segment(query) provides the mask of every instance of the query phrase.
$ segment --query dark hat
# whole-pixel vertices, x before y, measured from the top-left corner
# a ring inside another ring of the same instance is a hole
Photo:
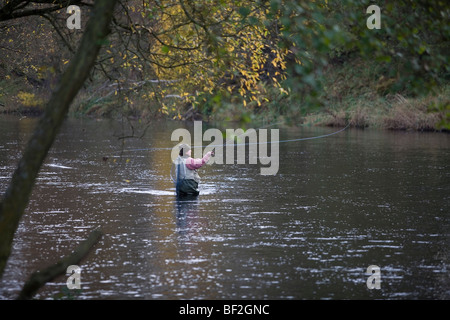
[[[190,146],[186,144],[182,144],[179,146],[180,152],[182,149],[183,153],[181,154],[186,155],[187,153],[187,152],[191,150]]]

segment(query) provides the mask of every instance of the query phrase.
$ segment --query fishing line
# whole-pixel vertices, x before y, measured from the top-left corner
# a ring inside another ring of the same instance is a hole
[[[328,137],[339,133],[346,130],[350,126],[349,122],[345,127],[337,131],[327,134],[317,136],[301,138],[294,139],[290,139],[275,141],[258,142],[252,143],[248,142],[244,143],[240,143],[234,144],[235,146],[252,145],[260,145],[265,144],[294,142],[310,140]],[[130,149],[124,150],[121,152],[149,151],[152,150],[173,150],[174,147],[151,147],[150,148],[134,149]],[[243,132],[243,133],[227,140],[223,144],[213,145],[208,145],[208,147],[221,147],[226,145],[229,140],[233,141],[238,138],[242,135],[246,134],[248,132]],[[265,127],[258,128],[258,130],[262,129],[279,124],[280,123],[276,123]],[[198,148],[202,148],[205,146],[192,146],[191,149]]]
[[[270,141],[250,143],[248,142],[244,143],[240,143],[234,144],[234,146],[255,145],[282,143],[295,142],[310,140],[323,138],[331,136],[339,133],[346,130],[350,125],[350,123],[348,123],[345,127],[337,131],[327,134],[325,134],[317,136],[301,138],[293,139],[288,139],[276,141]],[[232,140],[234,143],[234,139],[236,139],[240,136],[247,133],[248,132],[243,132],[243,133],[231,139],[229,139],[224,143],[220,145],[208,145],[208,147],[221,147],[226,145],[228,141]],[[172,173],[173,165],[170,172],[170,176],[173,182],[175,182],[174,177],[173,179]],[[192,146],[191,149],[196,148],[203,148],[203,146]],[[171,150],[174,148],[160,148],[158,149],[167,150]],[[268,127],[273,126],[278,124],[280,123],[278,123],[267,126],[265,126]],[[264,127],[261,127],[257,130],[261,129],[266,128]],[[149,149],[143,149],[146,150],[151,150],[151,148],[147,148]]]

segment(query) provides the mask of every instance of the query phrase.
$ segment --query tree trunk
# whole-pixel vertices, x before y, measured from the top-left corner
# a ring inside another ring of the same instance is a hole
[[[41,166],[67,114],[72,101],[88,76],[95,62],[100,48],[105,42],[110,30],[110,24],[116,0],[96,0],[94,6],[93,11],[76,53],[64,73],[59,86],[50,99],[43,115],[36,127],[30,139],[16,170],[0,204],[0,277],[2,276],[9,256],[10,256],[13,239],[21,217],[27,206],[32,189]]]

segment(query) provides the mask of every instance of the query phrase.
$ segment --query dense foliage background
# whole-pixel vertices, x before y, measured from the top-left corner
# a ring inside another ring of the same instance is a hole
[[[332,125],[376,126],[397,129],[436,130],[449,128],[450,116],[448,80],[449,24],[450,9],[446,1],[422,1],[402,0],[393,2],[344,0],[308,1],[160,0],[122,0],[117,7],[113,22],[113,31],[99,57],[88,82],[70,109],[73,114],[146,118],[195,119],[216,120],[289,119],[297,122]],[[2,0],[0,6],[0,107],[5,112],[19,111],[23,113],[38,112],[57,85],[62,72],[73,55],[82,34],[92,6],[92,1],[38,1]],[[70,3],[81,7],[81,29],[68,29],[65,23],[70,15],[65,10]],[[366,24],[371,15],[365,11],[373,3],[380,8],[381,29],[369,29]]]

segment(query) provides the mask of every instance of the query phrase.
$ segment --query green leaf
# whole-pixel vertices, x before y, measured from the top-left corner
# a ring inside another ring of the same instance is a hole
[[[391,56],[385,55],[381,55],[383,56],[378,56],[376,59],[377,62],[387,62],[387,63],[391,62]]]
[[[164,45],[161,49],[163,53],[167,54],[170,50],[170,48],[168,46]]]
[[[245,7],[240,7],[238,13],[239,11],[239,14],[245,18],[246,17],[251,13],[249,12],[251,12],[249,8]]]

